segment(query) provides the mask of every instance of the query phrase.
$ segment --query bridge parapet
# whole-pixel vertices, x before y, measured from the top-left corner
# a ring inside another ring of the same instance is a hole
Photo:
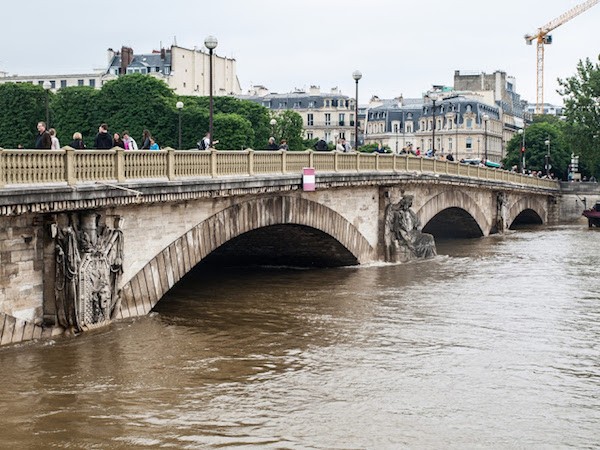
[[[121,182],[143,180],[182,180],[186,179],[300,173],[303,167],[314,167],[318,172],[391,173],[414,172],[451,175],[478,179],[516,183],[520,185],[553,189],[560,189],[556,181],[532,177],[508,171],[447,161],[403,155],[371,153],[315,152],[311,150],[299,152],[245,150],[241,151],[194,150],[178,151],[169,148],[157,151],[125,151],[121,149],[103,150],[76,150],[66,147],[60,150],[14,150],[0,149],[0,188],[10,185],[63,184],[72,185],[91,182]]]

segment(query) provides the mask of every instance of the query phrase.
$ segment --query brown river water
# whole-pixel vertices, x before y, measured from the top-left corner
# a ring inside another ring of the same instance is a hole
[[[579,224],[524,229],[498,237],[438,242],[438,258],[414,263],[330,269],[251,268],[196,270],[177,285],[147,318],[122,322],[85,335],[0,349],[0,448],[15,449],[61,448],[88,449],[174,448],[179,449],[230,448],[302,449],[491,448],[600,448],[600,232]]]

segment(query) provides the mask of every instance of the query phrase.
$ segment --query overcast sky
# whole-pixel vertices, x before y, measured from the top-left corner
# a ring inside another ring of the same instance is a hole
[[[86,73],[106,65],[106,49],[129,45],[139,54],[176,43],[183,47],[202,47],[204,39],[210,33],[218,38],[217,54],[236,58],[238,76],[244,94],[252,84],[264,85],[272,91],[281,93],[316,85],[324,92],[337,85],[345,95],[354,96],[353,70],[361,70],[363,77],[359,86],[359,103],[365,103],[373,95],[388,99],[402,94],[406,97],[418,97],[434,84],[452,85],[454,70],[488,72],[502,70],[515,77],[521,97],[535,104],[536,47],[526,45],[523,37],[584,1],[580,0],[423,0],[419,1],[389,0],[356,1],[352,0],[106,0],[91,2],[83,0],[27,1],[3,0],[1,6],[3,20],[0,29],[0,71],[21,75],[75,73]],[[588,57],[596,62],[600,51],[600,5],[597,5],[553,31],[553,45],[545,46],[545,101],[561,103],[556,79],[573,76],[578,60]]]

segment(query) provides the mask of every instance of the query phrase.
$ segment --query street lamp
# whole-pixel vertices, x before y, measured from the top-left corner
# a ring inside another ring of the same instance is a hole
[[[355,105],[355,151],[358,151],[358,141],[359,143],[358,136],[358,84],[359,80],[363,77],[360,71],[357,70],[352,73],[352,76],[355,81],[356,86]]]
[[[432,101],[433,105],[432,113],[433,117],[432,138],[432,157],[435,157],[435,141],[436,119],[436,102],[439,98],[438,94],[434,92],[427,93],[427,97]]]
[[[274,118],[272,118],[269,123],[270,123],[271,127],[271,136],[274,137],[275,137],[275,129],[277,122],[278,121]]]
[[[518,134],[522,135],[522,145],[521,150],[522,158],[520,162],[521,164],[521,173],[525,173],[526,166],[525,157],[525,130],[523,129],[518,129]]]
[[[182,146],[182,118],[181,113],[184,105],[183,102],[179,101],[176,103],[176,107],[178,111],[179,120],[178,131],[178,149],[181,150]]]
[[[51,88],[51,84],[48,80],[44,80],[43,87],[45,91],[45,105],[46,121],[46,125],[47,129],[48,129],[50,125],[49,120],[49,91]]]
[[[487,132],[488,122],[490,118],[488,114],[483,114],[482,118],[484,122],[484,158],[486,162],[488,159],[488,137]]]
[[[212,148],[213,140],[213,50],[218,46],[218,41],[216,37],[210,35],[205,38],[204,44],[209,51],[209,148]]]
[[[548,139],[544,142],[547,147],[547,152],[545,158],[545,163],[546,175],[549,179],[550,177],[550,167],[551,169],[550,162],[550,140]]]

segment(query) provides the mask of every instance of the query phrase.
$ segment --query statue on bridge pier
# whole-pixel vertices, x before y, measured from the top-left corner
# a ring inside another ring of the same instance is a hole
[[[389,205],[386,210],[385,221],[385,257],[387,262],[404,262],[416,259],[425,258],[431,258],[437,254],[434,238],[431,234],[422,233],[420,221],[415,212],[411,208],[413,200],[413,196],[407,195],[400,199],[398,203]]]
[[[99,224],[100,216],[93,211],[70,216],[68,226],[61,229],[57,223],[51,225],[52,236],[55,240],[56,274],[55,284],[56,306],[58,323],[66,329],[76,332],[110,321],[118,308],[118,294],[117,289],[123,270],[123,246],[122,219],[117,219],[114,228]]]

